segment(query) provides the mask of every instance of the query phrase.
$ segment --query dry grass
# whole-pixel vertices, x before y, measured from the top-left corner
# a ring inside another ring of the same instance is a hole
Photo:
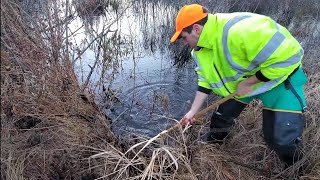
[[[141,141],[133,146],[125,154],[119,154],[119,159],[117,165],[113,171],[119,175],[122,175],[132,167],[136,169],[137,175],[128,177],[126,176],[117,176],[112,179],[291,179],[298,176],[297,170],[304,164],[308,164],[305,174],[299,178],[306,179],[317,179],[319,177],[319,159],[319,135],[320,135],[318,118],[320,114],[314,114],[315,110],[311,107],[306,116],[312,115],[312,117],[308,117],[308,125],[303,136],[305,141],[304,154],[304,158],[294,166],[284,170],[284,166],[276,154],[267,147],[261,135],[261,106],[260,102],[253,102],[241,116],[238,120],[236,125],[229,137],[223,145],[215,145],[203,143],[199,140],[200,134],[205,132],[205,128],[203,125],[185,129],[176,132],[166,139],[160,139],[156,140],[157,136],[151,139]],[[105,163],[110,162],[110,155],[104,153],[111,153],[107,151],[92,156],[92,158],[105,158]],[[319,106],[319,101],[313,102]],[[319,86],[317,90],[319,93]]]
[[[109,129],[108,122],[95,105],[90,97],[84,96],[79,87],[69,60],[63,52],[63,33],[57,28],[51,29],[51,41],[40,37],[42,26],[35,28],[36,24],[26,24],[25,14],[19,14],[23,11],[14,1],[1,1],[1,110],[1,179],[69,179],[90,176],[94,176],[94,172],[89,171],[89,161],[86,159],[96,152],[87,146],[106,149],[115,144],[113,135]],[[51,23],[55,23],[53,18]]]
[[[34,23],[26,24],[25,14],[14,1],[2,0],[1,5],[1,173],[1,179],[15,180],[20,179],[179,179],[286,179],[297,176],[297,169],[305,162],[309,163],[308,171],[301,179],[319,179],[320,175],[320,108],[319,51],[317,46],[308,46],[307,52],[314,52],[305,55],[305,62],[309,80],[305,90],[309,108],[306,113],[307,125],[303,136],[305,144],[304,150],[305,154],[304,159],[294,166],[283,171],[283,165],[274,152],[267,148],[261,136],[261,110],[259,102],[252,103],[238,120],[230,136],[222,146],[201,143],[198,138],[205,130],[205,125],[199,125],[172,133],[165,139],[141,139],[118,142],[110,130],[108,122],[88,94],[84,95],[75,77],[72,67],[63,47],[63,31],[58,28],[47,29],[51,35],[50,40],[40,37],[46,28]],[[59,19],[52,18],[50,23],[55,24]],[[309,28],[303,31],[311,31],[315,28]],[[307,44],[316,40],[310,38]],[[42,22],[36,18],[34,22]],[[129,146],[134,141],[135,145]]]

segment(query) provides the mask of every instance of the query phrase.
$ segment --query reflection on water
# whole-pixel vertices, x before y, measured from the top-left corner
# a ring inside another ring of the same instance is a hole
[[[113,114],[118,116],[114,118],[113,125],[113,129],[116,134],[126,135],[139,133],[143,135],[153,136],[163,130],[175,123],[175,120],[179,120],[179,119],[187,110],[190,106],[190,102],[193,96],[189,89],[185,89],[177,84],[171,83],[164,84],[156,83],[154,84],[142,85],[133,89],[133,90],[126,95],[123,102],[124,106],[117,108]],[[186,101],[187,98],[189,101]]]
[[[196,86],[196,78],[192,64],[188,64],[185,68],[180,68],[172,67],[170,63],[166,61],[169,56],[158,53],[153,58],[149,57],[144,58],[135,66],[123,66],[128,68],[122,72],[123,78],[119,78],[115,84],[118,87],[123,90],[121,94],[122,103],[114,105],[114,112],[108,111],[104,111],[115,120],[113,123],[113,128],[116,134],[121,134],[129,135],[133,133],[143,135],[153,136],[163,130],[175,123],[174,119],[179,120],[188,109],[193,99]],[[136,76],[131,78],[127,78],[133,71],[130,67],[136,67]]]
[[[173,66],[174,62],[172,54],[172,50],[179,51],[178,45],[170,45],[169,40],[173,32],[174,15],[177,9],[168,3],[164,4],[157,1],[150,3],[143,1],[136,1],[131,5],[127,2],[122,4],[118,11],[123,12],[121,18],[109,28],[112,32],[108,33],[102,41],[103,45],[100,48],[99,43],[93,43],[75,62],[75,68],[80,82],[85,83],[90,72],[94,67],[90,80],[90,88],[93,89],[97,96],[97,101],[102,107],[104,113],[113,120],[112,128],[116,134],[123,136],[128,136],[134,134],[138,136],[153,136],[163,130],[172,125],[183,116],[188,109],[193,99],[196,86],[196,77],[194,72],[193,63],[191,62],[180,68]],[[79,45],[86,46],[99,35],[108,29],[110,23],[114,19],[119,18],[119,14],[115,14],[109,13],[108,15],[96,17],[92,19],[79,19],[69,26],[74,31],[80,28],[78,32],[83,32],[74,37],[72,42]],[[185,49],[187,55],[189,49]],[[86,28],[81,28],[82,24]]]

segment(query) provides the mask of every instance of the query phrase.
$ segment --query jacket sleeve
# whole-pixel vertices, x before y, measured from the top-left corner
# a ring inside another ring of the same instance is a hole
[[[198,78],[197,82],[198,80],[198,84],[199,88],[198,89],[201,87],[201,88],[206,89],[211,89],[210,85],[205,78],[204,74],[203,73],[199,68],[195,68],[196,73],[197,73]]]
[[[228,33],[228,47],[230,50],[231,57],[233,62],[241,67],[243,71],[254,71],[259,79],[263,81],[267,81],[282,78],[285,76],[289,76],[297,67],[301,65],[301,60],[303,56],[303,49],[299,43],[290,33],[287,29],[283,27],[267,16],[252,14],[249,18],[242,20],[231,27]]]
[[[198,86],[198,91],[199,91],[206,94],[210,94],[211,93],[211,89],[203,88],[205,87]]]
[[[196,57],[196,51],[194,50],[191,51],[191,56],[193,59],[196,66],[195,68],[195,72],[197,73],[198,78],[197,82],[198,80],[198,89],[211,89],[210,86],[210,85],[205,78],[205,75],[203,71],[202,72],[202,68]]]

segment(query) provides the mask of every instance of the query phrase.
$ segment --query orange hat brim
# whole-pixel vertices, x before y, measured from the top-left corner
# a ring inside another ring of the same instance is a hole
[[[175,42],[178,38],[182,31],[181,29],[180,31],[176,31],[170,40],[171,43]]]

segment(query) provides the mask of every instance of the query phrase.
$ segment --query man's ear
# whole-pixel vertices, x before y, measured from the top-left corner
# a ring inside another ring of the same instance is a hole
[[[200,35],[202,30],[203,26],[202,26],[198,24],[194,24],[193,26],[193,30],[199,35]]]

